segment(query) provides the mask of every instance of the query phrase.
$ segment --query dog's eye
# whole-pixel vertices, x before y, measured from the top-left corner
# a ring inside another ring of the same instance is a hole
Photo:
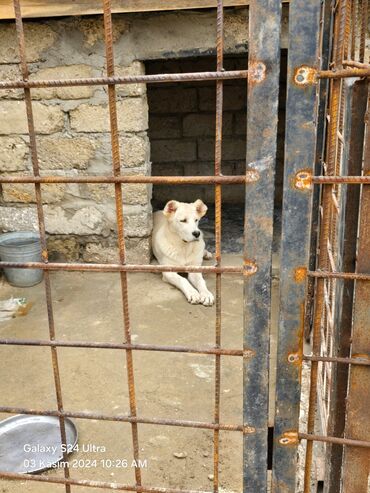
[[[184,219],[182,220],[179,221],[185,223],[187,222],[187,219]]]

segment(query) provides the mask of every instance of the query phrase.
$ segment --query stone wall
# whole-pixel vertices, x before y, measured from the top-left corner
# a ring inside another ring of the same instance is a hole
[[[112,165],[106,87],[86,87],[35,89],[31,90],[37,137],[37,148],[41,173],[58,175],[111,174]],[[114,190],[112,185],[60,184],[42,186],[45,218],[51,258],[60,260],[115,261],[117,257]],[[214,9],[210,11],[115,15],[113,32],[116,70],[117,75],[144,73],[147,60],[190,57],[201,55],[215,55],[216,16]],[[26,50],[31,79],[50,79],[102,76],[105,72],[105,51],[103,39],[103,24],[101,16],[25,21]],[[151,169],[148,130],[148,106],[145,84],[136,84],[117,87],[117,101],[122,168],[122,174],[151,174]],[[0,166],[2,173],[25,174],[32,170],[29,151],[25,107],[22,90],[0,91]],[[142,185],[123,185],[123,195],[128,257],[130,262],[148,262],[150,253],[151,211],[151,187]],[[38,230],[33,185],[3,185],[0,198],[0,232],[27,229]],[[225,17],[225,54],[246,54],[248,34],[247,9],[227,9]],[[13,79],[19,77],[17,46],[14,23],[3,21],[0,25],[0,79]],[[282,43],[286,45],[286,15]],[[178,150],[185,155],[186,148]]]

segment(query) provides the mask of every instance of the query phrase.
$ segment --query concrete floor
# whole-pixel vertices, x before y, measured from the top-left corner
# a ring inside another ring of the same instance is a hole
[[[213,421],[214,383],[214,356],[136,351],[134,357],[138,416],[206,421]],[[189,304],[178,290],[162,282],[159,274],[129,274],[129,296],[133,341],[139,343],[208,346],[214,343],[215,309]],[[51,278],[57,339],[122,342],[123,334],[119,274],[82,273],[52,273]],[[196,429],[147,425],[139,425],[140,453],[142,459],[147,459],[148,467],[142,471],[144,484],[181,488],[212,489],[212,481],[207,477],[213,473],[212,431]],[[119,350],[59,348],[58,352],[65,409],[108,413],[128,413],[129,405],[126,374],[125,353]],[[55,410],[56,404],[49,348],[0,346],[0,392],[2,405]],[[12,287],[3,281],[0,298],[25,297],[34,305],[28,315],[0,324],[0,337],[48,339],[47,318],[43,283],[31,288],[21,289]],[[79,442],[106,446],[105,459],[125,458],[131,461],[132,455],[130,424],[75,419],[79,434]],[[224,275],[222,283],[222,345],[229,348],[242,348],[242,315],[243,281],[238,275]],[[240,357],[222,357],[221,400],[221,422],[242,424],[242,362]],[[224,491],[242,491],[242,435],[238,432],[221,432],[220,459],[220,483]],[[71,476],[78,478],[134,483],[133,468],[96,469],[73,469]],[[63,492],[64,487],[31,482],[24,483],[0,481],[0,492]],[[226,254],[224,264],[235,265],[241,262],[241,256]],[[72,458],[100,458],[102,454],[77,452]],[[215,291],[214,278],[210,275],[207,279],[210,290]],[[91,489],[74,487],[75,492],[88,493]],[[175,458],[174,453],[185,454],[186,458]],[[62,474],[62,470],[43,474]]]

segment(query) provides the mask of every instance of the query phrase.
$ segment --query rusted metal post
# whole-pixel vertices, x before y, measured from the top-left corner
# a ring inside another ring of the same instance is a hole
[[[316,87],[308,85],[302,87],[295,82],[294,74],[303,64],[317,69],[319,38],[321,1],[317,0],[298,0],[290,3],[288,65],[288,81],[286,115],[286,132],[281,257],[280,303],[277,374],[272,491],[276,493],[291,493],[295,491],[298,440],[285,439],[285,433],[297,432],[298,428],[300,396],[300,380],[304,314],[305,275],[303,270],[296,270],[308,264],[310,235],[312,189],[303,182],[300,187],[296,187],[294,178],[300,170],[306,170],[309,174],[313,172],[315,156],[316,120]]]
[[[275,175],[279,87],[281,4],[280,0],[257,0],[250,5],[249,16],[248,68],[249,72],[248,86],[247,153],[247,166],[259,171],[259,181],[246,190],[245,201],[244,246],[245,260],[252,258],[258,268],[253,280],[245,278],[244,289],[244,348],[253,351],[254,358],[245,358],[243,367],[244,377],[243,422],[250,427],[251,433],[244,435],[243,468],[243,493],[267,492],[269,369],[269,346],[271,295],[271,274],[274,198],[274,179]]]
[[[345,431],[345,435],[355,439],[370,440],[370,373],[368,368],[359,366],[352,366],[350,373],[347,400],[347,411]],[[358,280],[355,286],[355,296],[353,316],[352,340],[351,355],[362,354],[370,356],[370,334],[369,329],[370,305],[369,288],[368,283]],[[358,449],[346,446],[344,455],[343,474],[343,492],[348,493],[367,493],[370,468],[370,449]],[[370,273],[370,185],[363,185],[360,209],[360,220],[358,234],[359,238],[358,243],[356,271]],[[367,104],[367,116],[363,173],[367,175],[370,171],[370,112],[370,95]]]

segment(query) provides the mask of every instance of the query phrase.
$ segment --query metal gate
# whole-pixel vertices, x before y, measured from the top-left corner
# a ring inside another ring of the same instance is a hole
[[[369,414],[369,340],[365,318],[369,306],[365,283],[370,279],[368,230],[370,218],[369,131],[365,124],[365,110],[369,107],[367,79],[370,75],[370,66],[364,62],[368,7],[368,0],[291,0],[289,4],[289,34],[287,94],[278,348],[272,480],[268,476],[267,458],[269,454],[268,425],[270,313],[271,307],[271,266],[280,55],[281,0],[255,0],[249,4],[248,70],[226,72],[223,68],[223,0],[217,0],[217,65],[214,72],[116,77],[114,71],[111,8],[111,0],[103,0],[107,74],[102,78],[29,81],[20,0],[13,0],[23,80],[0,82],[0,89],[23,88],[27,114],[33,176],[1,176],[0,183],[35,183],[43,262],[22,264],[0,262],[0,267],[44,269],[50,340],[0,339],[1,345],[48,346],[51,351],[58,408],[54,410],[0,407],[0,412],[50,415],[59,417],[62,443],[66,441],[64,419],[70,417],[131,423],[134,460],[139,460],[139,425],[143,423],[213,430],[214,458],[213,492],[219,492],[219,432],[224,431],[242,433],[244,438],[243,493],[295,492],[298,449],[299,441],[306,442],[305,493],[311,492],[311,474],[314,442],[325,442],[327,460],[325,488],[327,492],[361,493],[367,491],[370,447]],[[190,81],[216,80],[216,135],[214,176],[171,177],[121,176],[116,100],[116,84],[181,82]],[[176,267],[126,264],[121,183],[215,184],[215,207],[216,261],[214,267]],[[112,176],[40,176],[31,97],[32,88],[78,86],[83,85],[107,85],[108,89],[113,167]],[[131,339],[127,278],[127,272],[204,272],[216,275],[216,317],[214,346],[210,348],[134,344]],[[110,183],[115,189],[120,264],[52,263],[48,259],[41,191],[41,183]],[[214,418],[212,422],[187,421],[137,416],[133,356],[136,351],[165,351],[215,355]],[[54,323],[49,272],[62,271],[120,272],[122,291],[124,344],[58,341]],[[117,348],[126,354],[130,411],[129,415],[112,415],[67,411],[63,406],[57,347]],[[223,98],[223,79],[242,78],[248,80],[248,97],[246,173],[242,176],[223,176],[221,163]],[[227,267],[221,264],[221,188],[235,184],[246,184],[244,265]],[[221,281],[223,272],[244,276],[244,348],[224,349],[221,343]],[[220,414],[221,357],[243,357],[244,385],[244,415],[237,424],[223,423]],[[142,485],[140,467],[135,468],[135,485],[72,478],[67,463],[62,477],[0,473],[1,478],[63,484],[67,493],[75,486],[155,493],[194,493],[159,485]],[[310,365],[310,392],[307,430],[299,430],[300,380],[303,361]],[[303,354],[304,328],[313,319],[313,350],[311,355]],[[319,433],[315,426],[317,404],[323,426]]]

